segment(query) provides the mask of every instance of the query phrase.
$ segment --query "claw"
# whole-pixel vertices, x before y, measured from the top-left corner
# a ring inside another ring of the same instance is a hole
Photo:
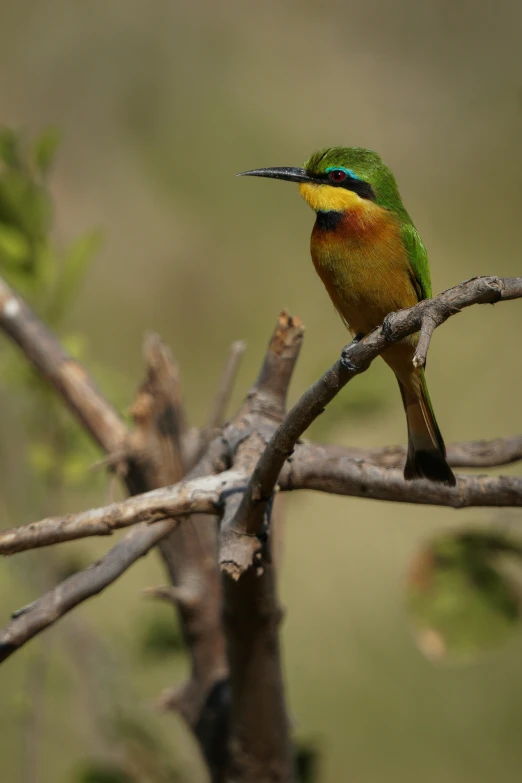
[[[352,346],[354,342],[358,342],[355,340],[343,348],[341,353],[340,362],[342,367],[346,370],[353,372],[357,372],[361,369],[351,361],[350,356]]]
[[[384,318],[381,329],[384,336],[386,340],[390,342],[394,342],[395,338],[393,335],[393,327],[391,321],[391,317],[394,315],[391,313]]]

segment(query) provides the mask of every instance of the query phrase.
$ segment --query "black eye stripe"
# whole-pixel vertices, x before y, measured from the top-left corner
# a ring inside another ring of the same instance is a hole
[[[335,172],[332,171],[327,174],[315,175],[315,178],[333,187],[340,187],[354,192],[362,198],[373,201],[376,201],[376,195],[374,189],[370,184],[359,179],[356,179],[347,174],[342,181],[334,181],[329,175]]]

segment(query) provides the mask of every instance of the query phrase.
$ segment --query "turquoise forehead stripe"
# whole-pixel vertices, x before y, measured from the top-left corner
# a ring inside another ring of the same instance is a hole
[[[349,176],[354,179],[360,179],[354,172],[353,170],[340,166],[329,166],[329,167],[325,169],[325,173],[328,173],[334,170],[340,170],[347,174]]]

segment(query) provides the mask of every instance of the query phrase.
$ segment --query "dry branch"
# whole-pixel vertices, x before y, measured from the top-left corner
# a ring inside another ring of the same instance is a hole
[[[447,445],[447,460],[452,467],[473,468],[497,467],[515,463],[522,460],[522,435],[517,435],[487,440],[482,440],[456,443]],[[325,456],[329,458],[343,458],[385,467],[403,467],[407,449],[405,445],[396,445],[374,450],[336,445],[303,442],[298,444],[297,449],[305,448],[313,451],[318,448],[317,458]]]
[[[144,521],[149,524],[170,517],[177,517],[196,512],[219,513],[222,494],[243,490],[247,478],[236,470],[232,470],[195,479],[183,481],[170,487],[165,487],[128,498],[122,501],[76,514],[70,514],[63,517],[50,517],[37,522],[0,532],[0,554],[12,554],[26,550],[95,535],[110,535],[114,530],[130,526]]]
[[[86,569],[73,575],[28,606],[13,615],[13,619],[0,633],[0,662],[6,659],[30,639],[54,623],[69,611],[88,598],[99,593],[126,571],[135,561],[147,553],[160,540],[171,531],[177,523],[170,520],[164,520],[149,526],[144,524],[138,526],[131,531],[101,559]]]
[[[0,633],[0,662],[32,638],[79,604],[100,592],[114,581],[135,562],[174,530],[178,523],[170,518],[151,523],[140,523],[119,542],[102,558],[88,568],[73,575],[43,596],[13,615],[13,620]],[[223,444],[217,441],[212,444],[207,453],[189,475],[195,478],[203,475],[207,480],[212,470],[222,470],[220,459],[223,452]],[[123,502],[140,500],[138,496]]]
[[[217,518],[207,515],[191,514],[158,544],[173,586],[165,588],[178,611],[191,665],[189,680],[181,686],[164,691],[158,702],[163,709],[175,709],[185,719],[199,741],[213,781],[222,780],[225,762],[226,698],[228,668],[222,624],[221,579],[217,561]],[[138,393],[133,409],[135,428],[129,439],[132,452],[148,489],[162,487],[179,481],[191,466],[191,456],[185,447],[187,428],[178,369],[169,351],[157,335],[151,334],[145,342],[147,376]],[[214,405],[214,415],[219,417],[232,386],[242,346],[234,345],[218,393],[219,405]],[[201,441],[208,448],[208,431]]]
[[[305,393],[286,418],[268,444],[259,460],[235,517],[225,529],[231,542],[244,534],[252,539],[262,528],[266,506],[286,458],[290,455],[297,440],[324,407],[354,375],[366,368],[374,357],[388,346],[390,338],[399,339],[419,329],[426,306],[432,316],[439,300],[443,320],[462,307],[522,295],[522,279],[478,278],[466,282],[408,310],[392,314],[387,319],[386,338],[382,329],[377,329],[350,348],[350,360],[358,369],[347,370],[338,361]],[[87,535],[104,535],[119,527],[145,519],[149,521],[171,514],[185,514],[191,511],[216,511],[221,497],[215,478],[211,478],[206,497],[197,497],[198,483],[159,490],[160,496],[150,493],[104,509],[96,509],[77,515],[43,521],[4,532],[0,538],[0,551],[8,553]],[[247,408],[255,398],[257,415],[276,421],[281,418],[282,404],[296,358],[276,334],[271,343],[260,377],[246,401]],[[480,505],[485,497],[477,484],[477,478],[463,479],[468,504]],[[505,487],[500,488],[499,479],[491,479],[491,485],[486,497],[496,502],[498,491],[500,501],[507,504]],[[447,505],[452,490],[435,490],[431,501]],[[519,505],[518,479],[510,479],[513,483],[508,492],[510,504]],[[247,470],[239,476],[233,473],[224,480],[233,482],[226,489],[239,488]],[[400,492],[404,499],[419,495],[414,484],[407,484]],[[519,445],[516,440],[506,446],[509,453],[517,452]],[[244,419],[246,410],[242,408],[232,428],[239,429],[238,419]],[[302,339],[302,329],[298,323],[294,330],[297,342]],[[319,478],[315,477],[312,482],[315,488],[321,488]],[[383,499],[391,499],[383,489],[378,489]],[[227,551],[222,553],[221,562],[227,562]],[[393,497],[401,482],[394,482]],[[236,431],[227,438],[238,440]],[[246,464],[245,452],[243,448],[242,459]],[[253,459],[251,449],[247,460]]]
[[[239,411],[224,430],[224,437],[230,445],[233,456],[233,467],[240,470],[247,477],[251,475],[267,443],[285,414],[288,389],[292,375],[302,344],[304,329],[299,319],[294,319],[283,311],[279,316],[276,326],[269,343],[259,375]],[[235,549],[238,538],[233,528],[234,520],[231,510],[237,510],[237,503],[228,503],[221,524],[219,561],[222,569],[235,577],[237,561],[240,553]],[[250,562],[254,554],[261,547],[256,536],[249,536],[248,547],[243,547],[242,556]]]
[[[493,507],[522,507],[522,478],[511,476],[494,477],[485,475],[467,476],[458,476],[456,487],[452,488],[425,480],[405,481],[402,469],[385,467],[345,457],[333,456],[320,446],[303,444],[296,447],[294,455],[287,461],[279,477],[278,486],[283,491],[306,489],[356,497],[415,504],[444,506],[458,508],[474,506]]]
[[[514,476],[459,476],[456,489],[423,480],[406,482],[400,470],[386,467],[343,456],[332,456],[328,448],[317,445],[302,444],[297,446],[294,454],[283,467],[277,487],[282,491],[305,489],[344,495],[415,504],[447,506],[456,508],[473,506],[486,507],[522,507],[522,478]],[[53,517],[0,532],[0,554],[8,555],[35,548],[94,535],[109,535],[114,530],[146,521],[150,523],[172,516],[181,517],[196,511],[203,514],[217,514],[225,498],[232,493],[243,494],[249,476],[234,469],[200,479],[190,480],[132,497],[120,502],[63,517]]]
[[[255,549],[256,569],[244,575],[240,582],[236,582],[234,569],[227,561],[227,553],[234,553],[235,537],[228,525],[241,501],[241,493],[223,495],[225,509],[221,525],[220,554],[223,571],[224,603],[224,619],[230,668],[230,722],[228,745],[227,781],[247,783],[269,780],[275,783],[290,783],[294,780],[292,749],[284,691],[279,638],[281,611],[278,603],[271,542],[271,525],[267,519],[267,534],[262,541],[250,539]],[[233,438],[233,430],[239,430],[244,436],[234,451],[233,468],[250,475],[268,439],[285,414],[287,391],[302,343],[303,327],[299,321],[281,313],[270,341],[260,374],[237,415],[225,430],[225,437]]]
[[[52,333],[47,328],[33,313],[22,298],[0,278],[0,326],[20,347],[28,360],[41,375],[52,384],[72,411],[99,445],[108,453],[116,452],[122,449],[126,436],[125,424],[116,411],[101,394],[81,364],[67,355]]]
[[[522,297],[522,278],[481,277],[468,280],[430,300],[426,300],[409,309],[389,314],[381,327],[375,329],[367,336],[344,349],[342,359],[334,364],[319,380],[308,389],[279,426],[258,461],[234,518],[229,525],[230,538],[235,544],[220,559],[239,576],[251,565],[253,556],[252,538],[261,532],[268,502],[272,496],[279,474],[286,460],[291,454],[297,441],[324,408],[353,377],[368,368],[373,359],[387,348],[390,344],[422,329],[425,319],[429,319],[430,325],[424,329],[421,353],[427,351],[432,331],[432,324],[439,325],[465,307],[475,304],[493,303],[505,299]],[[420,362],[423,355],[419,354],[417,358]]]
[[[293,759],[289,721],[285,704],[279,635],[282,612],[277,599],[275,574],[270,552],[269,543],[266,539],[256,557],[256,569],[250,569],[238,582],[226,572],[223,577],[225,606],[224,623],[227,636],[230,670],[230,688],[231,692],[228,781],[247,783],[270,781],[274,783],[291,783],[293,779]]]

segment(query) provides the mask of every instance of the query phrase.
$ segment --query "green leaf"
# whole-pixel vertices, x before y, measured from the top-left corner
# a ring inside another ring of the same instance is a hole
[[[519,568],[522,555],[521,546],[499,535],[483,532],[450,533],[439,537],[415,555],[407,586],[407,601],[418,645],[424,654],[433,661],[460,662],[470,660],[505,643],[517,631],[521,613],[521,607],[519,591],[512,575],[507,569],[509,557]]]
[[[35,167],[37,171],[41,176],[45,176],[49,171],[54,161],[58,149],[61,142],[61,133],[55,128],[48,128],[37,138],[34,144],[32,153]]]

